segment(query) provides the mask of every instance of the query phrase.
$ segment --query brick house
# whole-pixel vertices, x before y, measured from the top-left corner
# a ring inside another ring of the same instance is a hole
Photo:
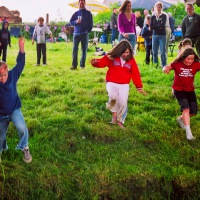
[[[12,23],[17,24],[22,23],[22,18],[20,16],[20,12],[16,10],[10,11],[12,10],[10,10],[4,6],[0,6],[0,22],[4,21],[2,20],[6,20],[10,23]]]

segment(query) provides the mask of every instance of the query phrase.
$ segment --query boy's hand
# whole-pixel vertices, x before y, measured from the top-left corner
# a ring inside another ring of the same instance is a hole
[[[20,52],[23,53],[24,53],[24,47],[25,41],[24,37],[20,37],[18,41],[19,47]]]

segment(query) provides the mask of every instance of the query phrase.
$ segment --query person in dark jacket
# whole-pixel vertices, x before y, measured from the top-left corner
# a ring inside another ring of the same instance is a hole
[[[185,16],[182,22],[182,35],[183,39],[186,38],[190,38],[192,40],[193,46],[193,47],[195,46],[198,54],[200,57],[200,15],[199,15],[195,13],[193,4],[189,3],[186,3],[185,7],[185,11],[189,14],[186,16]]]
[[[9,24],[8,21],[4,20],[2,24],[2,29],[0,31],[0,58],[2,54],[3,51],[3,55],[2,59],[5,63],[6,62],[7,52],[7,46],[9,45],[10,48],[11,46],[10,31],[8,29]]]
[[[88,35],[91,31],[93,26],[93,20],[92,15],[90,11],[86,10],[85,5],[86,5],[86,1],[84,0],[79,0],[79,10],[75,12],[72,16],[70,20],[70,25],[73,26],[74,26],[73,41],[73,50],[72,59],[73,57],[72,65],[70,69],[72,70],[77,69],[78,61],[78,48],[80,41],[81,43],[82,55],[80,61],[80,65],[81,69],[85,68],[86,55],[88,47]]]
[[[141,35],[142,35],[142,36],[145,40],[146,56],[146,57],[145,61],[147,65],[150,63],[150,56],[152,53],[152,31],[149,30],[151,20],[151,16],[147,16],[145,19],[146,22],[146,26],[143,27]]]
[[[175,29],[175,19],[173,18],[171,13],[169,12],[168,11],[169,21],[171,32],[171,34],[173,34]]]
[[[152,38],[152,42],[153,60],[153,66],[155,66],[157,68],[159,66],[158,61],[158,50],[160,49],[161,64],[161,68],[165,66],[167,62],[166,51],[166,28],[167,15],[162,11],[163,9],[163,3],[158,1],[155,5],[154,8],[154,12],[151,17],[151,21],[150,28],[153,32]]]

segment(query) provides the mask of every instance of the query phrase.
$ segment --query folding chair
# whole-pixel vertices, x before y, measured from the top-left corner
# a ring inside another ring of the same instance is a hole
[[[171,53],[172,58],[173,57],[173,53],[175,45],[175,35],[172,35],[169,42],[169,50]]]

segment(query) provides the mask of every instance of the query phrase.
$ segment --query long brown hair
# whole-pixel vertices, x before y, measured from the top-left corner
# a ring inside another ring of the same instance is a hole
[[[107,54],[110,58],[111,59],[115,59],[113,58],[120,57],[128,48],[130,51],[130,53],[127,59],[127,60],[131,60],[129,59],[133,58],[133,50],[131,45],[129,41],[125,39],[121,40],[118,44],[114,46],[112,50],[110,50]]]
[[[191,45],[192,47],[192,43],[191,39],[187,38],[183,39],[182,41],[180,41],[178,45],[178,49],[181,50],[181,48],[183,48],[187,45]]]
[[[123,4],[122,4],[118,10],[120,11],[118,12],[124,13],[126,9],[126,6],[130,3],[132,2],[129,0],[125,0]]]
[[[199,62],[200,60],[199,56],[197,54],[193,48],[191,47],[185,49],[175,58],[174,63],[182,61],[187,57],[190,55],[194,55],[194,62]]]

